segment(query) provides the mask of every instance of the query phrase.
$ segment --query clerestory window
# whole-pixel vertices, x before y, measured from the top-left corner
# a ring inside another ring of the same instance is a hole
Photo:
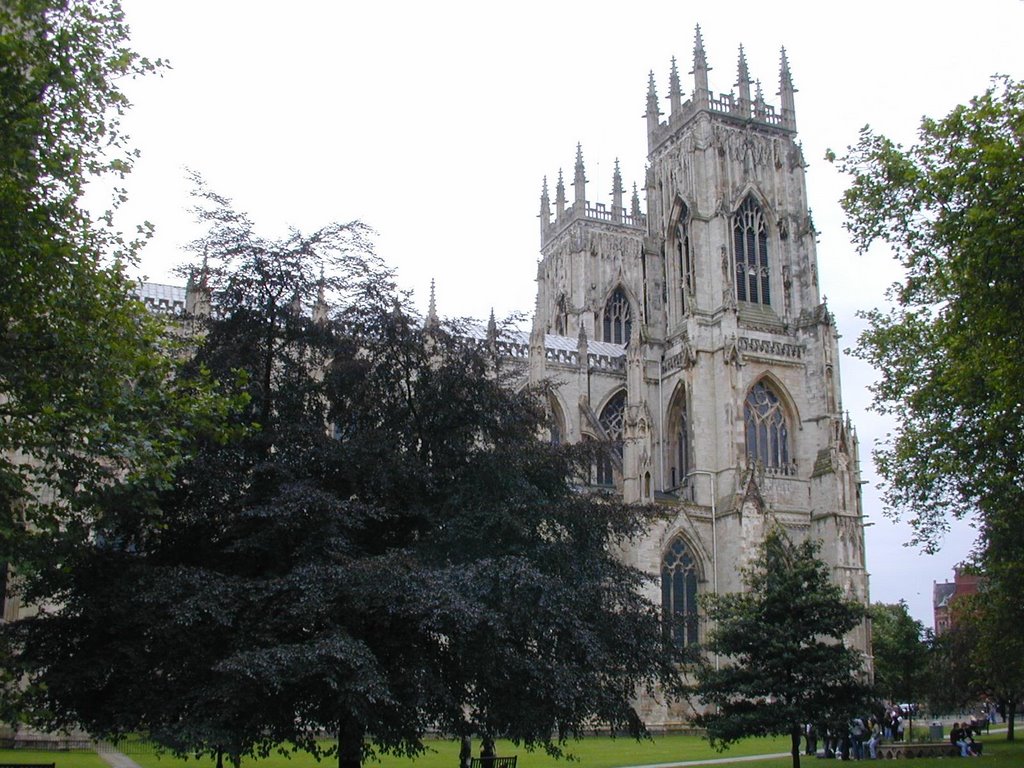
[[[762,210],[753,197],[748,196],[733,217],[733,227],[737,300],[766,305],[771,305],[770,286],[770,269],[767,225]]]

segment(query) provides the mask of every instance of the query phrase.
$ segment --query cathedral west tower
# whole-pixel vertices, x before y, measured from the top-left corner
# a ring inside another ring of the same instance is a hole
[[[781,52],[777,107],[767,104],[761,83],[751,79],[743,49],[739,51],[736,80],[730,93],[713,94],[700,28],[695,35],[691,91],[685,95],[675,59],[669,73],[667,113],[663,113],[652,72],[645,101],[649,167],[642,184],[647,212],[642,211],[636,184],[629,200],[616,161],[609,206],[587,202],[584,151],[578,146],[569,190],[559,171],[553,197],[545,179],[540,204],[541,253],[536,310],[530,344],[530,377],[557,383],[552,408],[558,440],[608,439],[616,446],[609,459],[593,467],[592,483],[618,489],[627,501],[656,501],[672,513],[623,557],[658,577],[651,594],[678,623],[674,638],[681,644],[698,643],[705,629],[697,623],[696,598],[699,593],[735,591],[742,587],[740,569],[753,556],[768,526],[780,523],[794,539],[815,538],[836,582],[852,597],[868,602],[856,435],[842,411],[836,330],[818,285],[815,233],[807,203],[803,153],[797,141],[793,83],[785,51]],[[648,703],[646,717],[667,725],[686,716]],[[862,626],[849,640],[867,652],[867,628]]]

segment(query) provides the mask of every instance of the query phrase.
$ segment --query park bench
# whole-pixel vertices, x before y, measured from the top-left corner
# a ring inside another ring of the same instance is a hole
[[[471,763],[470,768],[516,768],[517,756],[499,757],[477,758],[471,758]]]
[[[55,763],[0,763],[0,768],[55,768]]]

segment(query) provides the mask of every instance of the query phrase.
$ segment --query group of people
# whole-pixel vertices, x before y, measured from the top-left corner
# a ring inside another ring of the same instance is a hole
[[[906,724],[912,714],[906,706],[890,705],[878,716],[856,717],[849,721],[847,727],[819,726],[809,723],[804,726],[806,745],[805,754],[813,756],[818,754],[818,740],[822,740],[824,749],[820,756],[825,758],[847,760],[877,759],[879,745],[884,742],[904,742],[907,730]],[[976,722],[972,720],[954,724],[950,733],[950,743],[958,748],[964,757],[981,755],[982,745],[973,738],[980,733],[983,721]]]
[[[817,745],[820,732],[823,742],[823,758],[847,760],[851,759],[860,760],[869,757],[876,760],[878,747],[883,737],[883,729],[879,721],[872,717],[856,717],[850,721],[847,728],[824,727],[820,730],[813,724],[805,725],[806,755],[817,755]]]
[[[954,723],[950,733],[950,744],[959,748],[961,757],[978,756],[981,754],[981,744],[975,741],[974,736],[981,733],[972,717],[972,721],[962,723]]]

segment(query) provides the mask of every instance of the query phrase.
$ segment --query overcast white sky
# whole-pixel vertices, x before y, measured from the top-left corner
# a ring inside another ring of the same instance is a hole
[[[542,177],[572,172],[576,142],[583,143],[590,201],[609,202],[613,162],[619,158],[626,186],[642,182],[646,153],[644,114],[649,69],[655,72],[659,95],[666,97],[670,59],[677,56],[685,94],[690,91],[694,25],[701,24],[715,93],[733,90],[739,44],[745,47],[752,77],[762,80],[767,101],[777,105],[779,48],[786,46],[796,89],[797,124],[807,161],[810,203],[818,229],[821,284],[845,340],[852,345],[860,325],[853,312],[877,305],[896,272],[885,253],[857,256],[848,242],[837,201],[846,183],[823,158],[827,147],[842,152],[865,123],[905,143],[913,140],[921,115],[940,116],[986,88],[993,73],[1022,77],[1021,42],[1024,1],[866,0],[859,2],[618,2],[561,0],[509,2],[408,1],[123,0],[137,51],[172,62],[165,76],[127,84],[135,106],[126,123],[143,156],[129,182],[131,199],[122,222],[152,221],[158,233],[143,255],[142,272],[157,282],[180,282],[170,271],[186,258],[180,247],[194,236],[184,167],[194,168],[269,235],[283,233],[290,224],[309,231],[333,220],[360,219],[378,230],[377,248],[425,310],[430,281],[435,278],[440,313],[483,317],[533,309],[539,244],[537,215]],[[974,531],[958,526],[935,557],[902,547],[908,530],[882,517],[869,452],[888,425],[866,411],[871,370],[848,357],[843,360],[844,402],[859,430],[866,479],[867,555],[874,601],[906,600],[915,616],[930,627],[932,584],[952,578],[952,567],[969,553]]]

